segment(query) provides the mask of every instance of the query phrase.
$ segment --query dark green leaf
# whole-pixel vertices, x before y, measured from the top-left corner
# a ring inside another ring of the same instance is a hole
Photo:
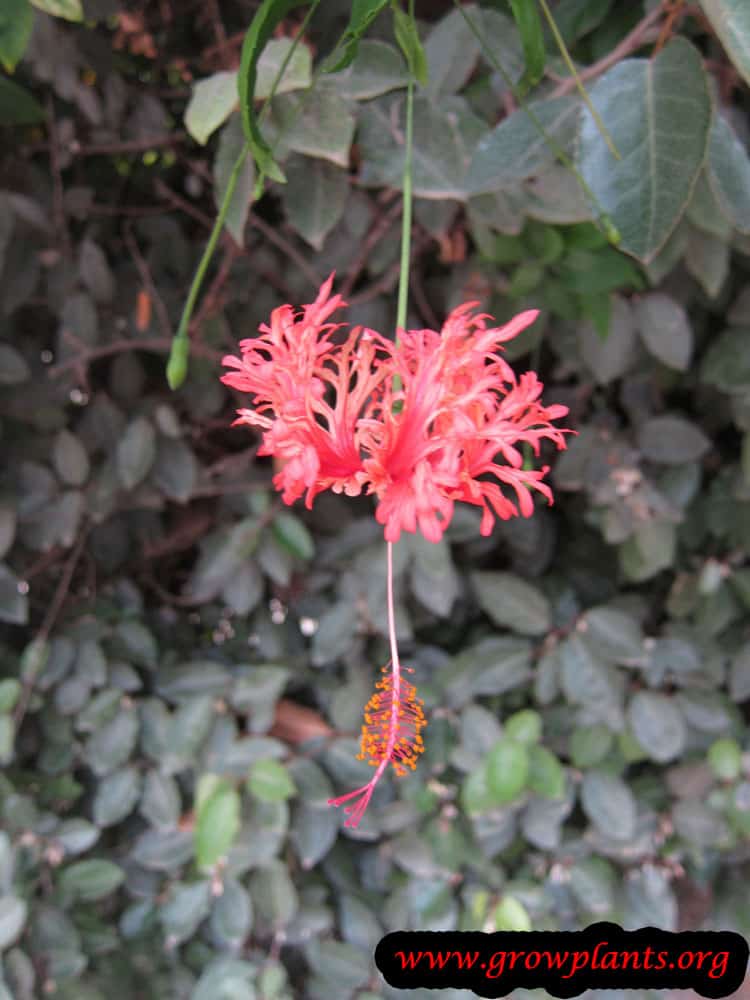
[[[475,571],[471,576],[479,605],[496,625],[500,625],[524,635],[542,635],[550,628],[550,609],[547,599],[540,590],[520,577],[513,574],[485,571]]]
[[[473,155],[466,180],[467,190],[473,195],[493,192],[514,182],[538,175],[555,162],[555,153],[541,136],[524,110],[520,109],[505,119],[479,141]],[[530,107],[545,129],[562,147],[571,147],[579,120],[579,100],[568,96],[535,102]]]
[[[693,332],[684,307],[667,295],[660,292],[654,292],[636,300],[634,304],[634,316],[645,346],[652,355],[669,367],[685,372],[689,366],[693,350]]]
[[[607,127],[622,158],[615,160],[590,113],[584,109],[580,137],[579,157],[582,174],[621,235],[620,249],[645,262],[653,259],[676,226],[689,201],[694,184],[704,162],[711,119],[711,101],[700,54],[685,38],[674,38],[654,59],[626,58],[605,73],[590,89],[589,98]]]
[[[643,454],[648,460],[664,464],[680,464],[699,460],[709,449],[712,443],[696,425],[682,418],[666,415],[652,418],[640,426],[638,436],[638,445]]]
[[[634,736],[652,759],[660,763],[664,763],[679,757],[685,747],[688,735],[684,717],[674,700],[666,695],[650,691],[638,691],[631,700],[628,710],[628,718]]]
[[[581,800],[584,811],[589,819],[605,836],[621,840],[628,840],[635,836],[637,809],[635,800],[629,787],[620,779],[603,771],[591,770],[584,775],[581,791]]]
[[[7,72],[12,73],[24,53],[31,34],[34,17],[32,8],[28,0],[6,0],[3,8],[0,12],[0,64],[5,68]]]
[[[82,901],[94,901],[102,899],[115,891],[123,882],[125,878],[125,872],[117,865],[112,862],[101,859],[91,859],[77,862],[64,868],[61,872],[59,878],[59,887],[65,894]]]
[[[525,62],[525,72],[518,86],[519,93],[523,95],[541,79],[545,67],[546,55],[542,25],[537,5],[536,0],[510,0],[511,8],[522,40]]]
[[[286,164],[287,180],[282,196],[289,223],[305,240],[317,250],[321,250],[327,235],[339,221],[343,213],[349,192],[349,177],[345,170],[323,159],[295,156]]]
[[[313,557],[315,550],[313,539],[305,524],[297,517],[291,513],[281,512],[272,523],[272,530],[277,540],[293,555],[300,559],[308,560]]]
[[[746,82],[750,84],[750,10],[743,0],[700,0],[700,4],[734,65]]]
[[[276,26],[286,17],[289,12],[297,7],[309,4],[310,0],[263,0],[248,29],[243,42],[238,80],[238,88],[243,129],[259,171],[263,172],[268,178],[284,183],[284,175],[274,160],[271,150],[260,132],[254,110],[258,61]]]

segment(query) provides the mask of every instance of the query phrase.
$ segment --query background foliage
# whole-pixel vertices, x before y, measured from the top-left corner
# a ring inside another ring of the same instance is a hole
[[[443,544],[407,537],[397,546],[400,639],[428,711],[427,750],[414,777],[380,786],[360,829],[346,832],[325,799],[370,777],[355,755],[362,707],[387,656],[383,540],[368,500],[319,496],[313,512],[282,507],[248,429],[229,427],[237,401],[218,381],[221,359],[281,302],[306,303],[332,268],[351,305],[348,318],[387,331],[395,316],[406,68],[385,13],[372,23],[351,65],[335,75],[314,73],[348,23],[348,3],[325,0],[292,58],[262,127],[288,182],[272,182],[250,213],[254,169],[246,164],[194,322],[189,380],[173,395],[163,376],[172,333],[242,138],[235,77],[242,38],[256,6],[249,2],[131,3],[97,0],[11,0],[0,14],[0,354],[2,461],[0,504],[0,830],[0,996],[226,998],[393,997],[370,962],[375,943],[389,929],[579,928],[598,918],[633,926],[749,929],[750,758],[748,752],[750,553],[750,163],[746,152],[750,19],[742,0],[679,4],[560,0],[552,12],[621,159],[614,161],[548,33],[545,68],[525,77],[532,111],[575,161],[600,206],[596,209],[540,138],[496,67],[518,82],[528,64],[509,4],[466,5],[485,48],[450,4],[417,5],[428,76],[415,105],[415,206],[410,325],[437,327],[449,308],[472,297],[501,321],[528,305],[543,310],[537,325],[509,345],[518,370],[535,366],[579,433],[552,471],[557,502],[480,539],[474,511],[459,510]],[[261,55],[256,96],[266,97],[303,15],[294,11]],[[616,250],[594,222],[604,210],[623,237]]]

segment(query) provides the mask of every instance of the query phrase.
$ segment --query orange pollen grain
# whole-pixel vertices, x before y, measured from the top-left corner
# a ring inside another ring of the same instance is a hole
[[[400,676],[397,694],[393,691],[393,675],[389,671],[389,666],[384,666],[382,671],[386,676],[375,684],[376,690],[365,707],[358,759],[367,759],[372,766],[379,766],[387,755],[398,777],[405,775],[408,769],[415,770],[418,755],[425,751],[421,733],[426,725],[422,700],[416,697],[416,687]],[[393,712],[394,698],[396,702],[395,726]]]

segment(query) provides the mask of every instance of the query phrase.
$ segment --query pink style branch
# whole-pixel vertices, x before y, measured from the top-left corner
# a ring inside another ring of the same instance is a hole
[[[326,321],[345,304],[340,295],[332,295],[333,274],[322,286],[315,301],[296,313],[289,304],[275,309],[258,337],[240,341],[241,358],[226,356],[223,382],[251,397],[251,408],[239,410],[237,422],[260,428],[263,442],[257,454],[275,456],[284,462],[272,481],[287,505],[304,496],[308,510],[317,494],[326,489],[356,497],[363,491],[378,498],[376,515],[388,544],[388,607],[391,662],[365,710],[360,756],[377,768],[369,783],[329,802],[336,807],[348,801],[346,826],[356,827],[389,763],[398,776],[414,768],[423,747],[421,732],[426,723],[414,686],[404,679],[396,645],[392,585],[392,545],[402,533],[420,531],[428,541],[439,542],[451,520],[456,500],[481,507],[480,534],[490,535],[495,519],[533,515],[532,489],[554,502],[544,478],[550,468],[526,469],[518,445],[527,441],[537,456],[545,438],[564,450],[570,430],[552,425],[569,413],[566,406],[540,403],[543,386],[533,370],[518,376],[497,351],[537,319],[538,310],[523,311],[503,327],[488,326],[489,316],[474,312],[477,302],[464,303],[450,314],[441,330],[399,330],[397,343],[368,328],[354,327],[341,345],[331,338],[342,325]]]

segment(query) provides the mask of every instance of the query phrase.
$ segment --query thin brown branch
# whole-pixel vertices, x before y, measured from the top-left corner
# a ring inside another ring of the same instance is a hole
[[[72,140],[65,144],[65,151],[75,157],[103,156],[134,154],[146,152],[153,149],[173,146],[185,142],[186,134],[182,132],[177,132],[173,134],[162,136],[155,136],[149,138],[97,144],[84,144],[76,140]],[[21,153],[27,155],[38,152],[51,151],[54,141],[47,142],[32,143],[21,146]]]
[[[380,214],[364,240],[360,251],[352,262],[340,290],[341,294],[345,299],[349,296],[361,273],[366,266],[368,258],[377,244],[383,239],[402,212],[402,202],[399,198],[385,214]]]
[[[322,280],[313,267],[299,251],[274,227],[268,224],[255,213],[251,213],[250,222],[259,232],[286,255],[308,279],[317,292]]]
[[[46,642],[56,622],[64,602],[68,594],[73,574],[82,552],[88,533],[88,527],[83,527],[67,559],[54,595],[40,627],[35,637],[35,641]],[[31,676],[24,681],[19,699],[14,712],[15,731],[18,731],[25,715],[33,692],[36,676]]]
[[[67,371],[77,366],[86,366],[95,361],[124,352],[138,350],[161,354],[169,354],[172,344],[172,339],[164,337],[144,339],[136,338],[129,338],[116,340],[104,346],[83,350],[75,356],[48,369],[48,377],[55,378]],[[194,356],[202,357],[217,363],[222,359],[223,353],[212,349],[198,343],[192,343],[191,352]]]
[[[189,215],[210,231],[213,227],[213,221],[190,202],[183,198],[169,187],[162,181],[158,179],[154,183],[155,191],[169,203]]]
[[[606,56],[580,71],[578,75],[580,81],[585,82],[598,76],[643,45],[658,37],[658,31],[652,32],[651,30],[664,14],[664,1],[641,20]],[[576,81],[574,77],[569,77],[552,91],[551,97],[562,96],[576,89]]]
[[[350,305],[360,305],[375,299],[378,295],[391,292],[397,284],[400,272],[400,261],[395,261],[393,265],[378,279],[349,299]],[[413,268],[414,262],[426,247],[434,238],[425,232],[416,236],[412,243],[410,266]]]
[[[55,227],[63,254],[68,261],[72,258],[72,245],[66,219],[64,204],[64,190],[62,180],[62,171],[60,161],[60,147],[52,97],[50,96],[47,101],[47,110],[49,139],[48,147],[53,183],[53,215]]]

